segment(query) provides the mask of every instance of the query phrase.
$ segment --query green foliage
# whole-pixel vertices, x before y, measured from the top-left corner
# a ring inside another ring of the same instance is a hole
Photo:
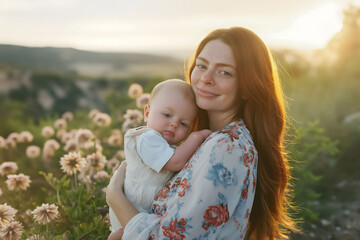
[[[322,195],[316,191],[316,186],[323,177],[315,172],[323,173],[322,169],[330,169],[334,167],[336,163],[334,157],[339,151],[337,147],[338,141],[331,140],[330,138],[325,136],[324,129],[319,126],[319,122],[313,122],[308,124],[305,128],[297,128],[295,136],[288,148],[290,158],[294,159],[293,168],[293,172],[295,180],[295,202],[302,208],[301,215],[302,219],[314,221],[317,220],[318,215],[316,201]]]

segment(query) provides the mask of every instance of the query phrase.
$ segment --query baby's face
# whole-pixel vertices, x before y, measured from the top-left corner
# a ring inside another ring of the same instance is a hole
[[[145,118],[147,121],[147,127],[151,128],[159,132],[162,136],[170,145],[174,145],[180,143],[186,136],[192,123],[195,119],[197,114],[197,108],[195,102],[191,102],[190,100],[185,98],[182,93],[177,90],[173,88],[168,89],[164,88],[158,92],[156,96],[152,99],[151,106],[146,106],[144,112]]]

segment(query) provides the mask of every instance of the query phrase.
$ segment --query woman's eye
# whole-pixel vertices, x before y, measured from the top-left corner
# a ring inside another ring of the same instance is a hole
[[[229,72],[225,71],[221,71],[220,73],[225,76],[230,76],[231,78],[232,74]]]
[[[200,69],[206,69],[206,66],[202,64],[197,64],[196,67]]]

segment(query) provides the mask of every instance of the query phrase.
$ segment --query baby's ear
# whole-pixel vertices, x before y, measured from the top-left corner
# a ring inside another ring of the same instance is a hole
[[[150,107],[147,103],[144,108],[144,122],[147,122],[148,117],[150,109]]]

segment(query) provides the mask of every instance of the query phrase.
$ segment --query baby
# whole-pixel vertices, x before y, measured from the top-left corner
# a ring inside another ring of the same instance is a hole
[[[140,211],[144,211],[149,212],[155,197],[160,190],[173,176],[176,172],[181,170],[196,150],[212,131],[207,129],[190,133],[186,140],[182,142],[188,134],[193,122],[197,115],[198,109],[195,101],[195,97],[191,86],[184,81],[176,79],[171,79],[160,83],[153,88],[150,98],[149,104],[145,106],[144,113],[144,119],[147,126],[128,130],[125,135],[124,142],[125,157],[127,161],[126,176],[124,184],[125,195],[134,206]],[[116,231],[122,227],[111,208],[110,207],[109,212],[112,232]]]

